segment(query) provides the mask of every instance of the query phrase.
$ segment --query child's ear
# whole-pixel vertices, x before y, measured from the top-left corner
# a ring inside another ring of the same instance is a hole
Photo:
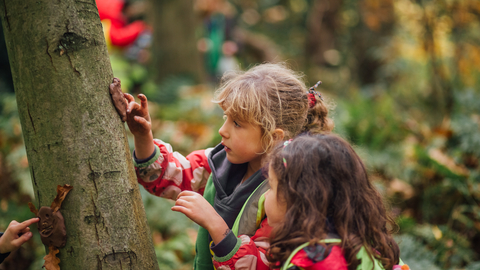
[[[285,133],[284,133],[283,129],[278,128],[274,130],[273,135],[272,133],[273,138],[276,142],[283,141]]]

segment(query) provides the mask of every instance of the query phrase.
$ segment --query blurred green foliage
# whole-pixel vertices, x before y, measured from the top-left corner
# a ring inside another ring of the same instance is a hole
[[[476,0],[354,0],[334,1],[292,0],[227,1],[237,28],[260,35],[276,46],[277,60],[287,59],[294,68],[304,72],[311,84],[320,79],[323,83],[319,90],[335,107],[331,114],[335,122],[335,132],[351,141],[370,169],[371,178],[385,197],[400,227],[398,238],[402,259],[413,269],[480,269],[480,87],[480,2]],[[186,155],[193,150],[215,146],[220,140],[217,130],[222,125],[222,111],[211,101],[217,81],[200,86],[180,76],[156,84],[145,66],[126,59],[121,54],[111,54],[111,61],[115,76],[121,78],[124,91],[134,94],[142,92],[149,98],[154,136],[172,144],[173,148]],[[25,203],[34,200],[13,92],[2,89],[0,97],[0,229],[4,229],[11,219],[21,220],[31,216]],[[170,211],[172,202],[148,194],[141,188],[147,217],[161,269],[190,269],[194,254],[194,245],[197,226],[180,214]],[[244,40],[233,38],[240,48],[235,58],[242,68],[262,61]],[[32,269],[39,269],[44,251],[36,236],[32,244]],[[324,27],[315,30],[315,25]]]

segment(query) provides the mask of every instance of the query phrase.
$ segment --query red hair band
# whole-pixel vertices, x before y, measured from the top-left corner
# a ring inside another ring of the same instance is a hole
[[[323,101],[323,99],[322,95],[318,92],[314,90],[323,82],[319,81],[313,86],[308,89],[307,94],[309,103],[309,107],[311,108],[315,106],[316,102],[315,94],[316,95]]]

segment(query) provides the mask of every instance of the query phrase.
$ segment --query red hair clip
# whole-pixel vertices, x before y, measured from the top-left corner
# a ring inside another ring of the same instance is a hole
[[[309,103],[309,107],[311,108],[316,105],[316,100],[315,95],[317,95],[323,102],[323,98],[321,94],[315,90],[322,82],[320,81],[318,81],[315,85],[308,89],[307,94]]]

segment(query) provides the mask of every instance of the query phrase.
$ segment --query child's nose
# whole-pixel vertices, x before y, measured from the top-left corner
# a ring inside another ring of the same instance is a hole
[[[225,125],[225,122],[220,129],[218,130],[220,131],[218,131],[221,136],[221,137],[226,138],[227,138],[228,133],[227,133]]]

